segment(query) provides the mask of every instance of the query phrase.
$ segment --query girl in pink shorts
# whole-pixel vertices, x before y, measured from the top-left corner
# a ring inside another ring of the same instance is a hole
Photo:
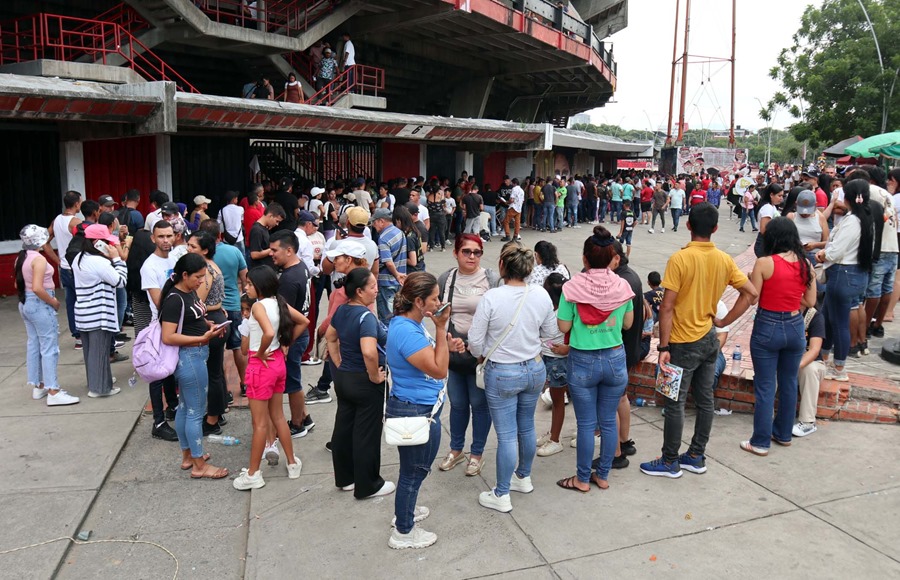
[[[251,307],[250,317],[242,325],[242,353],[249,355],[245,378],[253,428],[249,465],[233,483],[234,489],[245,490],[262,488],[265,484],[260,468],[261,459],[266,445],[270,426],[274,425],[275,432],[288,459],[288,478],[299,479],[302,463],[294,454],[290,432],[283,413],[283,393],[285,389],[286,371],[283,348],[287,348],[307,327],[308,319],[290,306],[278,294],[278,280],[275,271],[266,265],[252,269],[248,274],[249,282],[247,289],[248,297],[257,301]]]

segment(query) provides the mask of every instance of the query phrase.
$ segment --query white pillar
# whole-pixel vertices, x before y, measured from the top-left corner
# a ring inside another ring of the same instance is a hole
[[[65,192],[71,190],[80,192],[82,196],[86,196],[86,188],[84,170],[84,164],[83,143],[80,141],[64,141],[60,143],[60,151],[61,199]],[[62,201],[59,206],[62,207]]]
[[[157,189],[162,191],[168,194],[170,199],[173,199],[173,185],[171,155],[171,146],[170,135],[155,135],[157,170]]]
[[[458,151],[456,154],[456,174],[450,183],[455,185],[456,180],[460,177],[462,171],[466,171],[468,175],[472,175],[474,170],[474,154],[468,151]]]

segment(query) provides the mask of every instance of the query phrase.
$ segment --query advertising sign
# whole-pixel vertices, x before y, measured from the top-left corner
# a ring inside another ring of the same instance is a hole
[[[711,168],[715,168],[721,172],[738,173],[748,169],[747,161],[748,149],[735,149],[704,147],[688,147],[684,146],[677,149],[676,173],[683,173],[687,174],[698,173]]]

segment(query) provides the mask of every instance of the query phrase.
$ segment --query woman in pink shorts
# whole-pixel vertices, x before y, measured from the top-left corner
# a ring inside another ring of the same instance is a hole
[[[307,318],[289,306],[278,293],[278,280],[275,271],[267,266],[258,266],[249,272],[248,296],[257,301],[252,305],[250,317],[246,321],[247,332],[242,337],[242,352],[249,357],[245,376],[253,429],[249,467],[242,469],[241,475],[234,480],[233,485],[237,490],[249,490],[263,487],[265,482],[259,469],[270,426],[274,425],[277,436],[288,459],[288,478],[299,479],[302,463],[294,454],[290,432],[283,413],[283,394],[285,389],[286,369],[283,348],[287,348],[308,326]]]

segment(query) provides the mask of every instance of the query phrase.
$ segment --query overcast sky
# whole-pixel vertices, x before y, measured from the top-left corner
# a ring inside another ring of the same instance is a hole
[[[618,64],[617,87],[612,103],[590,111],[593,123],[608,123],[630,129],[665,128],[667,123],[675,10],[675,0],[629,0],[628,27],[606,40],[614,42],[614,56]],[[792,45],[791,37],[798,29],[801,16],[808,5],[821,5],[822,0],[737,0],[737,24],[735,124],[755,131],[766,126],[758,114],[760,106],[756,98],[765,103],[781,86],[768,76],[781,50]],[[685,116],[689,128],[723,129],[728,127],[730,114],[730,63],[689,64]],[[727,0],[692,0],[689,54],[731,58],[731,2]],[[772,124],[781,129],[794,121],[787,112],[779,111]],[[673,123],[677,122],[681,67],[679,62]],[[682,54],[684,27],[680,26],[678,54]],[[681,23],[684,17],[685,0],[681,0]]]

